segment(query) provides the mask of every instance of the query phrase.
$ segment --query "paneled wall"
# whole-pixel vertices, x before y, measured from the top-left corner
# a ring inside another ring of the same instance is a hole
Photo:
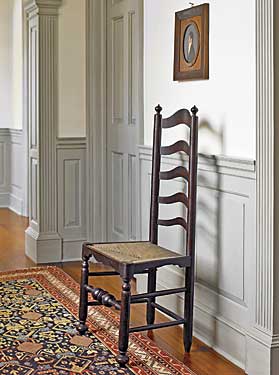
[[[58,231],[63,241],[62,260],[76,260],[81,258],[81,243],[87,240],[86,233],[86,142],[84,138],[63,138],[58,140],[57,150],[58,194]]]
[[[86,142],[85,138],[63,138],[58,140],[56,145],[57,155],[57,162],[58,184],[57,188],[58,200],[58,231],[63,243],[62,249],[61,260],[75,260],[80,259],[81,249],[81,243],[86,240],[86,177],[85,173],[86,163]],[[27,172],[25,169],[25,161],[26,157],[24,153],[23,134],[21,130],[0,129],[0,207],[5,207],[10,209],[20,215],[27,216],[26,204],[26,190],[24,182],[27,178]],[[36,200],[31,205],[32,215],[36,220]],[[36,175],[36,165],[32,163],[33,173]],[[36,186],[31,184],[30,189],[36,190]],[[32,181],[37,182],[36,177]]]
[[[255,166],[253,161],[221,157],[215,158],[200,155],[198,169],[197,241],[195,315],[195,335],[214,347],[228,358],[244,368],[246,357],[246,339],[245,332],[248,327],[252,304],[250,291],[253,281],[250,271],[255,260]],[[140,238],[148,239],[151,172],[151,151],[149,147],[144,146],[139,148],[140,174],[140,201],[141,213]],[[178,227],[166,228],[161,227],[159,231],[159,244],[183,254],[185,247],[185,237],[182,230]],[[164,270],[159,271],[158,288],[171,288],[184,285],[184,276],[183,271],[175,267],[170,267]],[[161,181],[161,196],[170,195],[178,190],[185,189],[185,182],[179,179],[170,182]],[[178,204],[160,207],[160,218],[168,218],[183,215],[183,207]],[[163,157],[162,166],[166,171],[184,163],[183,156],[177,157]],[[163,300],[168,307],[181,313],[183,308],[183,301],[182,296],[176,296]],[[139,276],[138,281],[138,288],[141,293],[145,287],[145,276]]]
[[[26,173],[24,161],[24,155],[23,134],[21,130],[9,129],[0,129],[0,207],[8,207],[20,215],[26,215],[25,189]]]

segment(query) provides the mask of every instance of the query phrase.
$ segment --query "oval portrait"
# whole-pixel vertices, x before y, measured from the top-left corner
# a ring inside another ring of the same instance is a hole
[[[184,51],[184,56],[186,63],[190,65],[191,67],[195,63],[199,52],[200,44],[200,36],[199,31],[197,25],[193,22],[191,22],[185,29],[183,45]]]

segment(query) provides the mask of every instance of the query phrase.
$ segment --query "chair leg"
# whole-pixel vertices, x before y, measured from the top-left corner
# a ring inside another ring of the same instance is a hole
[[[194,273],[192,267],[186,269],[186,289],[187,289],[185,293],[184,317],[186,322],[184,325],[184,343],[185,351],[189,353],[191,349],[193,336],[193,315],[194,293]]]
[[[89,262],[89,257],[84,255],[83,254],[82,271],[81,275],[80,294],[79,315],[79,323],[77,327],[78,332],[82,335],[86,332],[88,328],[86,324],[86,322],[88,311],[88,292],[85,288],[85,285],[88,285]]]
[[[116,358],[117,362],[119,363],[121,367],[125,366],[129,360],[127,353],[129,341],[129,332],[130,312],[131,290],[130,282],[131,278],[123,278],[122,292],[121,299],[121,312],[120,317],[119,340],[119,354]]]
[[[155,318],[155,308],[150,304],[153,302],[155,302],[155,298],[150,298],[147,304],[146,318],[147,324],[154,324]],[[156,274],[157,270],[154,268],[155,269],[151,269],[148,274],[148,293],[150,293],[155,292],[156,288]]]

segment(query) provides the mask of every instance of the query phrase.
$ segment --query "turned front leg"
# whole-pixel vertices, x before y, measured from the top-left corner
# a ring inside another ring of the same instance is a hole
[[[88,312],[88,292],[85,286],[89,285],[88,284],[89,264],[89,257],[84,255],[82,259],[83,259],[82,264],[81,280],[80,289],[80,294],[79,315],[79,324],[77,327],[77,329],[81,335],[85,333],[88,329],[86,323],[87,316]]]
[[[123,279],[121,302],[121,312],[120,317],[119,340],[119,354],[116,359],[120,366],[124,366],[128,363],[129,359],[127,355],[128,346],[129,342],[129,332],[130,312],[131,290],[130,280],[132,280],[128,278]]]

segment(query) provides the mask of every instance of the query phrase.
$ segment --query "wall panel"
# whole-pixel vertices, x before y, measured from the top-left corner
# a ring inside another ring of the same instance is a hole
[[[57,149],[57,164],[58,178],[58,231],[63,243],[62,261],[71,260],[76,260],[81,258],[81,246],[82,242],[86,241],[86,158],[86,143],[84,138],[65,138],[58,140]]]
[[[0,129],[0,207],[7,207],[21,215],[27,215],[24,201],[25,197],[24,185],[25,177],[25,167],[23,138],[23,134],[21,130],[9,129]]]
[[[196,258],[195,313],[195,335],[241,366],[245,367],[246,355],[246,339],[245,332],[248,328],[248,322],[249,318],[248,309],[251,304],[249,292],[252,282],[250,266],[255,258],[255,245],[254,241],[255,225],[255,166],[253,161],[232,159],[221,157],[217,158],[200,156],[198,168],[197,235]],[[141,210],[141,223],[139,231],[143,240],[148,239],[151,174],[151,148],[142,145],[139,149],[140,171],[140,192],[139,199]],[[182,229],[178,227],[159,229],[159,244],[179,253],[185,252],[185,235]],[[166,267],[158,271],[158,288],[172,288],[184,285],[184,271],[175,267]],[[161,186],[160,195],[165,196],[186,189],[185,182],[181,179],[177,179],[170,182],[163,182]],[[160,218],[170,218],[184,214],[183,204],[175,204],[167,206],[161,205],[159,211]],[[181,295],[162,300],[164,304],[181,314],[183,310],[183,299]],[[176,157],[162,157],[162,167],[167,170],[187,162],[180,155]],[[141,293],[145,288],[145,276],[139,276],[137,285]]]

